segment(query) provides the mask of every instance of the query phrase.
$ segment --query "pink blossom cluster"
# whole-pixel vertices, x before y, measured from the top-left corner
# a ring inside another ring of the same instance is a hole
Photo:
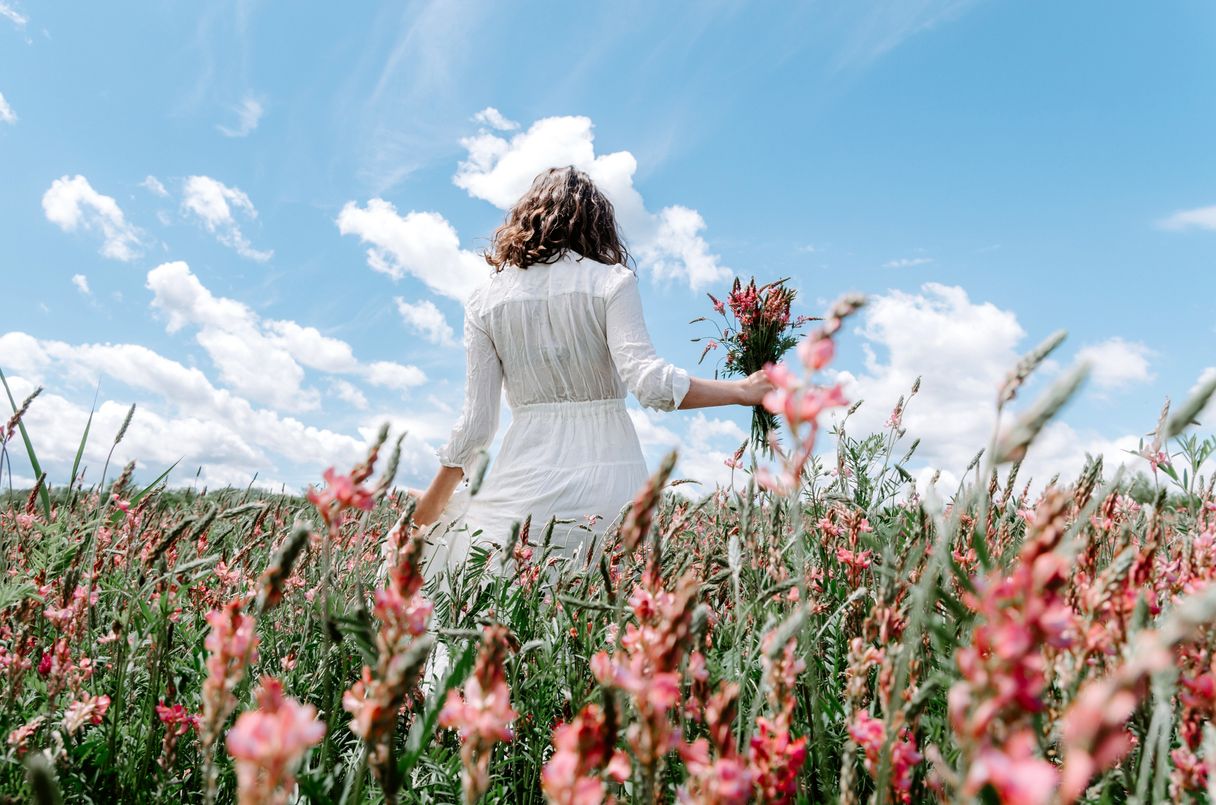
[[[285,695],[280,681],[272,677],[265,677],[256,693],[257,709],[241,713],[226,737],[226,748],[235,761],[238,786],[238,800],[241,805],[285,805],[293,793],[295,771],[307,750],[325,737],[325,724],[316,718],[316,709],[311,705],[304,705]]]
[[[626,737],[643,779],[643,785],[653,785],[666,755],[678,747],[681,737],[670,721],[670,712],[680,700],[682,677],[680,667],[690,636],[690,627],[698,582],[693,574],[687,574],[677,581],[674,590],[666,590],[655,568],[648,568],[628,601],[637,622],[627,624],[618,649],[612,654],[601,650],[591,658],[591,672],[602,686],[623,691],[633,702],[638,718],[627,730]]]
[[[462,782],[466,802],[476,802],[489,787],[489,765],[495,744],[513,740],[512,724],[519,715],[511,708],[510,691],[504,672],[504,665],[509,648],[510,635],[505,626],[496,624],[485,628],[481,646],[473,673],[461,692],[454,689],[449,691],[438,720],[442,727],[458,729],[462,747]]]
[[[1070,501],[1062,491],[1051,489],[1040,502],[1021,551],[1008,575],[999,569],[985,578],[975,580],[976,593],[964,596],[965,603],[979,616],[970,643],[955,652],[961,679],[948,692],[948,707],[951,724],[969,762],[964,788],[965,796],[974,796],[990,785],[1003,802],[1048,802],[1058,781],[1055,767],[1029,750],[1035,745],[1031,716],[1044,710],[1049,667],[1047,652],[1065,649],[1076,639],[1076,617],[1065,596],[1070,571],[1068,560],[1055,550],[1065,532]]]
[[[915,769],[923,758],[917,749],[915,737],[905,726],[890,746],[890,773],[891,785],[899,801],[909,804],[912,800],[911,790]],[[885,722],[872,716],[864,709],[856,713],[848,729],[850,737],[864,752],[866,770],[873,777],[878,778],[881,755],[885,748],[887,739],[887,731]]]
[[[625,752],[615,748],[616,736],[600,707],[590,703],[572,719],[555,727],[552,737],[554,752],[542,769],[541,784],[547,801],[556,805],[596,805],[614,802],[607,792],[604,774],[612,781],[620,784],[630,777],[631,762]]]

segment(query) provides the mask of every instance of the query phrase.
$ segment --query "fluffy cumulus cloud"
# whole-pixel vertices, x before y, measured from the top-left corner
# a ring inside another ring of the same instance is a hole
[[[470,194],[506,210],[528,189],[534,177],[546,168],[572,165],[587,172],[613,202],[619,222],[641,265],[652,270],[657,278],[679,280],[696,291],[729,278],[731,273],[710,250],[703,237],[705,222],[697,211],[676,205],[651,213],[633,183],[637,161],[628,150],[596,155],[592,122],[588,117],[569,116],[540,119],[526,130],[509,138],[486,129],[461,141],[468,153],[454,177],[455,183]]]
[[[196,340],[207,352],[226,383],[247,397],[288,410],[307,410],[317,407],[320,398],[314,389],[304,388],[305,367],[322,372],[359,375],[369,382],[399,390],[423,383],[426,376],[415,367],[383,362],[365,365],[356,360],[349,343],[322,334],[315,328],[287,320],[264,320],[244,304],[213,295],[195,276],[184,262],[165,263],[149,272],[147,286],[154,293],[153,305],[163,313],[170,333],[192,324],[197,327]]]
[[[87,296],[91,294],[91,290],[86,276],[82,274],[74,274],[71,279],[72,282],[79,292]]]
[[[1216,205],[1192,209],[1177,211],[1159,222],[1159,226],[1163,229],[1177,231],[1198,229],[1203,230],[1216,230]]]
[[[140,233],[127,219],[114,198],[98,193],[83,175],[65,176],[53,181],[41,200],[46,218],[66,232],[82,230],[98,233],[102,238],[101,255],[112,259],[129,261],[140,255]]]
[[[257,128],[264,113],[264,107],[261,101],[252,96],[246,96],[234,110],[237,118],[236,126],[230,126],[221,124],[217,126],[217,130],[225,136],[237,138],[246,137]]]
[[[898,399],[908,394],[917,377],[921,378],[920,391],[907,407],[903,419],[907,443],[918,437],[921,442],[912,466],[926,477],[938,468],[956,478],[979,449],[987,447],[995,427],[996,392],[1012,366],[1033,345],[1013,313],[986,302],[973,302],[962,288],[928,283],[915,293],[893,291],[871,299],[855,332],[862,340],[864,359],[861,372],[837,372],[850,400],[865,402],[849,421],[848,431],[855,436],[881,431]],[[1050,424],[1029,451],[1023,473],[1023,479],[1056,471],[1080,471],[1086,453],[1103,455],[1112,465],[1127,460],[1122,448],[1136,445],[1134,436],[1112,440],[1077,431],[1061,421]]]
[[[443,346],[454,346],[456,342],[453,329],[448,323],[444,315],[434,303],[429,300],[421,300],[417,302],[410,302],[401,297],[396,297],[395,302],[399,313],[403,321],[409,329],[421,335],[429,342]]]
[[[347,342],[322,334],[318,329],[292,321],[264,319],[242,302],[213,295],[183,261],[160,264],[147,274],[147,288],[153,292],[152,305],[164,315],[168,332],[176,332],[188,326],[197,327],[196,340],[208,354],[226,384],[244,396],[291,412],[318,408],[320,393],[304,386],[306,367],[323,373],[357,375],[372,384],[403,392],[426,381],[425,374],[416,367],[386,362],[360,363]]]
[[[189,176],[183,186],[182,209],[197,220],[222,243],[234,249],[242,256],[261,262],[269,260],[273,255],[273,250],[256,250],[242,231],[236,217],[236,213],[249,220],[257,219],[257,212],[249,196],[238,188],[228,186],[208,176]]]
[[[726,463],[748,436],[736,422],[728,419],[713,417],[699,411],[690,416],[674,414],[662,414],[639,408],[630,408],[629,413],[651,466],[656,466],[666,452],[677,449],[679,457],[675,477],[696,482],[689,485],[677,487],[678,491],[696,498],[719,487],[736,488],[747,479],[745,475],[728,467]]]
[[[1091,367],[1090,381],[1101,389],[1117,389],[1136,384],[1148,382],[1154,379],[1150,364],[1153,353],[1145,344],[1138,342],[1130,342],[1118,337],[1085,347],[1078,352],[1078,359],[1088,362]]]
[[[23,356],[12,371],[18,373],[13,393],[26,393],[36,381],[55,389],[78,384],[87,387],[101,378],[108,389],[122,384],[147,401],[139,407],[131,428],[116,454],[116,461],[137,460],[157,471],[179,459],[204,467],[214,483],[245,483],[257,472],[272,469],[277,458],[309,466],[325,455],[339,462],[356,460],[363,441],[325,428],[312,427],[270,409],[258,407],[227,390],[215,387],[199,369],[183,365],[142,346],[130,344],[72,344],[11,332],[0,336],[0,351]],[[31,410],[27,423],[45,462],[54,464],[70,463],[89,411],[54,393],[43,393]],[[129,403],[109,400],[101,404],[91,429],[96,437],[85,457],[98,469],[109,442],[127,411]]]
[[[342,235],[356,235],[369,246],[367,253],[368,263],[372,268],[397,280],[409,275],[421,281],[433,292],[461,301],[466,300],[471,292],[487,278],[489,269],[481,256],[461,248],[456,230],[439,213],[411,211],[401,216],[391,202],[373,197],[363,208],[354,202],[346,203],[336,221]]]
[[[0,122],[11,125],[17,123],[17,116],[2,93],[0,93]]]
[[[448,417],[413,418],[395,414],[389,405],[383,415],[358,425],[356,435],[310,424],[271,408],[258,405],[230,389],[217,386],[202,372],[137,344],[72,343],[41,339],[19,331],[0,334],[0,348],[15,396],[24,397],[37,385],[47,386],[26,419],[43,464],[63,472],[69,467],[89,415],[88,409],[56,393],[69,388],[91,390],[99,380],[106,399],[99,405],[92,427],[93,438],[84,456],[93,472],[100,468],[111,440],[133,400],[139,404],[131,427],[115,455],[115,464],[137,459],[144,472],[155,474],[181,458],[176,483],[192,481],[194,468],[203,467],[202,483],[246,485],[257,476],[262,485],[275,485],[284,480],[293,488],[317,478],[325,465],[349,466],[360,457],[381,419],[392,420],[396,432],[408,432],[403,461],[406,472],[417,472],[430,466],[432,446],[444,434]],[[363,391],[347,381],[336,378],[332,387],[335,396],[357,410],[368,407]],[[375,373],[391,374],[395,370],[373,363]],[[114,399],[116,388],[122,388],[121,399]]]

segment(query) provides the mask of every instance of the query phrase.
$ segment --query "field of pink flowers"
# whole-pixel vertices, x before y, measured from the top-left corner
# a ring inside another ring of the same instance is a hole
[[[1017,461],[1083,379],[1083,370],[1069,375],[1004,425],[964,472],[960,488],[918,496],[907,468],[917,446],[906,444],[900,419],[915,390],[894,409],[884,434],[851,437],[847,414],[814,452],[822,411],[848,406],[838,389],[812,383],[833,356],[833,337],[859,300],[844,300],[800,346],[791,367],[775,367],[768,408],[782,420],[784,449],[767,458],[736,457],[746,488],[695,499],[669,493],[673,461],[666,461],[588,562],[561,563],[547,553],[552,523],[523,523],[510,539],[513,573],[501,578],[480,554],[457,576],[425,584],[420,571],[421,536],[409,527],[412,501],[393,487],[396,451],[382,438],[350,472],[328,471],[306,499],[235,490],[195,493],[132,483],[132,467],[90,489],[71,484],[8,494],[0,511],[0,797],[11,802],[554,802],[1105,802],[1212,801],[1216,678],[1216,493],[1201,473],[1216,444],[1187,434],[1214,385],[1163,416],[1144,446],[1140,473],[1113,472],[1093,460],[1069,483],[1025,484]],[[1015,367],[993,401],[1002,410],[1060,339],[1050,340]],[[37,433],[26,434],[17,413],[1,434],[7,451],[27,450],[36,468]],[[442,674],[428,676],[428,657],[443,654]]]

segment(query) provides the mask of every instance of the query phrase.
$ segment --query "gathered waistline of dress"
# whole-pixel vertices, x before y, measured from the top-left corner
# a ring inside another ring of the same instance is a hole
[[[581,401],[558,401],[515,405],[509,408],[513,417],[524,415],[547,413],[582,415],[619,411],[623,412],[627,411],[624,397]]]

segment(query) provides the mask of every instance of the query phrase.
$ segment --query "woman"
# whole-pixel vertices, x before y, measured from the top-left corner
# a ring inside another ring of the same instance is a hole
[[[643,319],[637,281],[617,228],[612,205],[584,172],[570,167],[551,169],[539,175],[496,232],[485,258],[495,270],[489,282],[473,293],[466,306],[467,387],[464,409],[448,443],[438,451],[441,468],[417,504],[415,520],[421,527],[441,522],[429,535],[428,576],[461,567],[473,545],[504,546],[513,524],[530,515],[537,524],[554,517],[585,522],[599,518],[602,531],[645,482],[648,476],[637,436],[625,405],[626,389],[644,406],[660,410],[758,404],[771,387],[760,372],[737,382],[695,378],[656,356]],[[463,515],[445,511],[457,486],[495,436],[504,384],[512,419],[496,460]],[[585,528],[567,525],[555,531],[551,544],[558,555],[575,556],[593,537]]]

